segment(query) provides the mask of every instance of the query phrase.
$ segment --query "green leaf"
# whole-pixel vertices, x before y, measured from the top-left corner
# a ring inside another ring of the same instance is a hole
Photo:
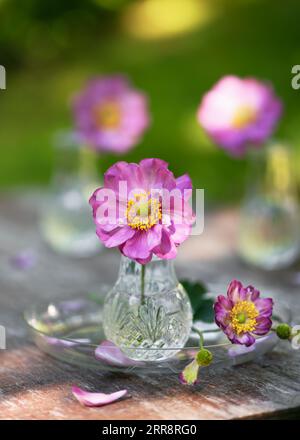
[[[208,289],[203,283],[199,282],[192,282],[188,280],[180,280],[181,283],[187,292],[192,306],[194,320],[200,320],[206,322],[214,322],[214,314],[213,307],[214,301],[207,296]]]
[[[104,296],[98,293],[94,292],[89,292],[87,296],[90,301],[93,301],[99,304],[103,305],[104,303]]]

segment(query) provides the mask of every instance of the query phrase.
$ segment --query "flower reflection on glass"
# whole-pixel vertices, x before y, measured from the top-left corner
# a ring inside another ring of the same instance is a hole
[[[177,254],[177,248],[190,234],[194,218],[194,214],[188,202],[191,196],[192,182],[187,174],[176,179],[173,174],[168,168],[168,164],[161,159],[144,159],[138,164],[133,163],[119,162],[112,166],[104,175],[104,187],[96,190],[90,200],[93,212],[97,235],[107,248],[118,247],[122,254],[144,265],[152,260],[153,255],[163,259],[174,259]],[[115,196],[111,198],[112,212],[115,208],[116,200],[118,203],[118,217],[113,223],[109,217],[105,217],[102,206],[108,202],[105,197],[107,190],[112,190]],[[161,191],[165,190],[170,192],[174,190],[174,203],[164,204],[164,193],[160,192],[159,197],[153,195],[155,190]],[[119,186],[119,182],[126,183],[126,194],[121,193]],[[179,205],[181,213],[176,211]],[[178,198],[179,203],[175,203]]]
[[[74,99],[74,114],[77,132],[82,142],[97,150],[119,153],[123,153],[129,150],[137,144],[146,128],[149,126],[149,114],[146,95],[132,88],[130,84],[126,78],[122,76],[109,76],[92,79],[87,85],[86,89]]]
[[[261,336],[265,335],[270,331],[272,324],[271,318],[273,309],[273,300],[270,298],[260,298],[260,292],[252,286],[244,287],[239,281],[233,280],[229,285],[226,297],[222,295],[218,296],[217,300],[214,306],[216,324],[221,328],[232,343],[250,346],[255,343],[255,338],[253,335]]]
[[[198,110],[198,121],[214,142],[226,150],[234,156],[242,156],[246,151],[249,146],[259,146],[265,142],[272,134],[282,113],[282,104],[279,98],[275,95],[271,85],[260,81],[254,78],[247,78],[243,79],[236,76],[225,76],[218,81],[212,89],[205,94]]]

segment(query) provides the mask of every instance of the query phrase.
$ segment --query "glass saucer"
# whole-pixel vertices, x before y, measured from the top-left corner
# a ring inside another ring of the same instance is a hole
[[[35,305],[25,312],[25,319],[29,327],[35,343],[42,351],[62,361],[82,367],[99,371],[120,372],[139,374],[162,374],[179,373],[188,362],[192,360],[199,347],[199,343],[193,332],[185,347],[174,347],[174,356],[166,360],[154,362],[134,361],[126,357],[120,349],[105,339],[102,324],[103,306],[95,301],[81,298]],[[243,346],[230,344],[221,332],[214,332],[212,324],[208,324],[206,329],[205,324],[201,322],[201,330],[207,331],[207,337],[204,333],[205,345],[213,354],[213,362],[209,368],[215,368],[236,365],[251,361],[260,356],[272,350],[277,344],[279,340],[274,333],[258,338],[254,346],[247,348]],[[279,321],[290,322],[290,312],[286,307],[276,305],[273,316]],[[194,324],[199,328],[199,322]]]

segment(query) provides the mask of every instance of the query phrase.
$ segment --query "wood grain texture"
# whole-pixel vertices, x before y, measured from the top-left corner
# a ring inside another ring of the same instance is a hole
[[[288,350],[282,344],[276,351],[256,362],[232,368],[225,368],[217,372],[209,369],[202,371],[200,384],[192,389],[179,385],[177,377],[171,375],[162,379],[151,375],[141,377],[126,375],[100,374],[61,363],[40,352],[31,342],[22,315],[24,309],[33,302],[43,299],[48,300],[96,291],[102,283],[113,283],[117,273],[119,260],[118,252],[108,251],[92,259],[69,259],[54,254],[42,242],[37,231],[37,208],[40,195],[26,195],[21,198],[10,195],[0,199],[0,325],[5,325],[7,332],[7,350],[0,350],[0,419],[209,419],[298,417],[300,413],[300,351]],[[207,215],[205,233],[200,237],[193,237],[183,245],[177,263],[178,275],[202,280],[208,283],[214,293],[224,293],[225,287],[233,277],[257,285],[265,295],[271,295],[293,305],[295,320],[300,314],[300,286],[296,268],[275,274],[254,271],[240,264],[234,255],[234,246],[237,217],[234,209]],[[96,409],[81,407],[71,394],[70,388],[73,383],[87,389],[108,392],[127,388],[130,397],[109,406]],[[36,267],[26,271],[13,269],[9,260],[13,255],[26,248],[34,249],[39,257]]]

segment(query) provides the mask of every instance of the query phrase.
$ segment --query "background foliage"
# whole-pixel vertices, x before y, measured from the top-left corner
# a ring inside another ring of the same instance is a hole
[[[291,89],[291,66],[300,63],[300,48],[299,31],[300,1],[252,0],[169,0],[159,11],[155,0],[156,8],[144,11],[140,8],[145,0],[0,0],[0,63],[7,68],[7,90],[0,92],[1,127],[0,132],[1,164],[0,185],[4,187],[13,185],[44,184],[48,182],[53,165],[52,135],[55,130],[71,126],[70,100],[73,93],[82,87],[88,77],[105,73],[126,72],[135,85],[149,94],[153,118],[152,126],[139,146],[123,158],[136,161],[144,157],[156,156],[168,160],[176,173],[190,172],[196,186],[206,190],[206,197],[212,202],[224,202],[238,199],[242,193],[246,162],[233,160],[209,142],[196,123],[195,114],[201,96],[222,75],[232,73],[244,76],[252,75],[272,81],[277,92],[285,101],[285,113],[277,135],[291,143],[297,153],[299,146],[300,91]],[[105,168],[117,159],[109,154],[103,158]],[[192,10],[197,7],[197,21]],[[182,14],[182,3],[186,10]]]

